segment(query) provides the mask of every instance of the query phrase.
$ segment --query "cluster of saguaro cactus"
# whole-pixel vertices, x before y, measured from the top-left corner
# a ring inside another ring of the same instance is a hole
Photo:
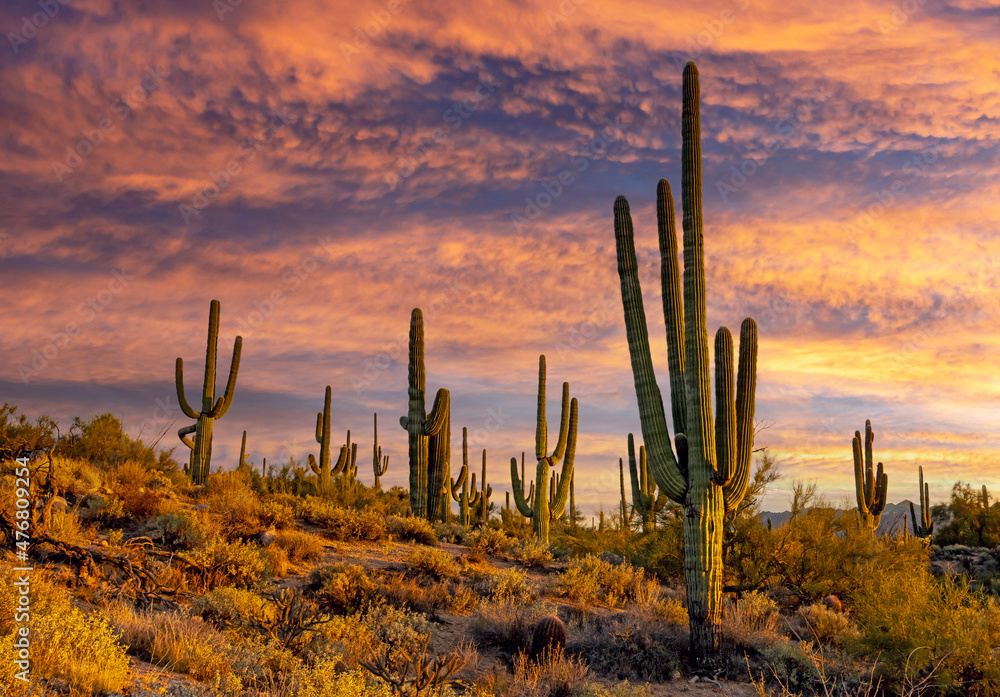
[[[715,336],[716,414],[713,422],[706,313],[700,132],[700,92],[697,69],[692,61],[684,68],[682,122],[682,178],[684,265],[682,297],[672,194],[665,179],[657,187],[657,209],[664,316],[666,326],[671,400],[676,452],[672,450],[662,400],[652,364],[628,202],[619,195],[614,206],[616,249],[627,336],[643,435],[649,461],[649,470],[663,494],[684,506],[684,547],[692,658],[697,662],[719,653],[723,579],[722,538],[725,512],[734,511],[746,493],[752,449],[757,346],[757,327],[753,319],[747,318],[741,324],[737,386],[734,401],[733,380],[733,342],[729,330],[722,326]]]
[[[917,516],[912,501],[910,505],[911,519],[913,527],[913,533],[915,537],[925,538],[929,538],[933,533],[934,526],[931,517],[931,509],[929,499],[929,486],[924,481],[922,466],[918,466],[919,480],[919,493],[921,512],[919,525]]]
[[[378,443],[377,426],[377,412],[374,417],[373,463],[374,485],[375,489],[381,490],[381,485],[380,478],[386,473],[389,459],[388,455],[383,456],[381,448]]]
[[[336,464],[331,466],[331,387],[327,386],[325,391],[324,406],[323,411],[317,413],[315,433],[315,439],[320,445],[320,452],[318,461],[311,452],[308,456],[308,464],[313,473],[318,476],[318,490],[323,493],[329,489],[333,477],[341,475],[348,480],[354,480],[357,470],[357,443],[351,443],[350,431],[348,429],[345,445],[341,446],[340,452]]]
[[[863,452],[861,432],[856,431],[853,440],[853,454],[857,504],[861,522],[873,531],[879,526],[881,514],[885,508],[887,491],[887,476],[884,471],[882,462],[877,463],[877,472],[873,465],[873,457],[872,446],[874,438],[870,420],[866,420]]]
[[[633,513],[637,513],[640,517],[644,532],[651,532],[655,530],[656,515],[663,509],[669,499],[661,491],[658,492],[654,479],[650,476],[647,460],[645,446],[640,446],[637,465],[633,434],[629,433],[628,438],[628,451]],[[626,498],[622,463],[620,459],[620,479],[622,502],[624,508]],[[629,514],[628,523],[633,518]]]
[[[207,480],[209,472],[214,421],[223,417],[228,411],[232,403],[239,366],[242,344],[242,336],[235,337],[233,353],[228,381],[223,396],[216,399],[215,395],[217,346],[219,326],[220,304],[218,300],[211,300],[208,339],[201,408],[197,411],[191,407],[185,397],[183,381],[183,360],[179,356],[176,360],[175,375],[176,390],[180,407],[183,413],[190,418],[197,419],[189,471],[192,482],[197,485],[204,484]],[[178,433],[183,442],[191,430],[183,434]]]
[[[411,314],[409,341],[409,385],[408,389],[409,407],[407,416],[400,417],[400,424],[408,432],[409,470],[409,491],[411,511],[414,516],[436,521],[446,521],[450,511],[450,392],[444,388],[438,389],[430,415],[426,413],[424,357],[424,335],[422,311],[415,307]]]
[[[545,355],[539,357],[539,372],[535,444],[537,460],[533,504],[529,505],[525,492],[524,474],[518,478],[517,459],[511,457],[511,472],[512,486],[515,503],[521,515],[532,518],[534,532],[537,538],[548,544],[550,522],[562,516],[569,498],[570,485],[572,481],[577,438],[578,404],[576,398],[570,400],[568,383],[563,383],[559,438],[552,455],[548,454],[548,431],[546,419],[546,370]],[[562,460],[562,471],[560,476],[550,478],[550,471]]]

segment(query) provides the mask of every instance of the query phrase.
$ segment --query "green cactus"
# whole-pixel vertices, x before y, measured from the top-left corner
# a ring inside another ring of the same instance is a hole
[[[317,488],[320,493],[328,492],[333,478],[343,473],[346,478],[352,479],[356,471],[356,458],[357,444],[352,444],[349,430],[347,431],[346,444],[342,446],[336,464],[331,467],[331,386],[326,386],[323,411],[317,413],[315,433],[315,441],[320,444],[320,452],[318,461],[311,452],[308,456],[308,464],[313,473],[318,476],[318,483]]]
[[[422,311],[415,307],[411,314],[409,342],[409,385],[408,390],[409,404],[408,415],[400,418],[400,424],[408,433],[410,502],[412,514],[416,517],[426,518],[432,521],[447,521],[450,508],[450,393],[444,387],[437,391],[431,414],[425,413],[424,331]]]
[[[515,504],[522,515],[532,519],[534,533],[543,543],[548,543],[550,522],[562,516],[568,501],[570,485],[572,480],[577,438],[578,406],[576,398],[570,400],[568,383],[563,383],[560,430],[557,444],[552,454],[547,456],[548,429],[546,419],[546,372],[545,355],[539,357],[539,373],[536,430],[536,456],[537,460],[533,506],[529,505],[525,496],[524,477],[518,478],[517,459],[511,457],[511,477]],[[561,478],[557,474],[550,479],[550,470],[561,460],[563,461]],[[546,496],[546,484],[550,489]]]
[[[634,507],[630,510],[627,502],[625,485],[623,459],[619,458],[620,495],[620,523],[622,531],[630,530],[631,522],[634,517],[635,511]]]
[[[205,379],[202,384],[201,411],[195,411],[184,396],[184,359],[178,358],[174,373],[174,380],[177,386],[177,400],[186,417],[198,420],[195,432],[194,445],[190,466],[191,480],[194,484],[204,484],[208,479],[209,468],[212,457],[212,432],[216,419],[221,419],[233,404],[233,394],[236,390],[236,377],[240,369],[240,354],[243,349],[243,336],[237,336],[233,346],[233,359],[229,366],[229,379],[226,383],[226,391],[216,401],[215,394],[215,359],[219,338],[219,300],[213,300],[209,308],[208,317],[208,349],[205,356]]]
[[[881,514],[885,508],[887,491],[887,476],[883,470],[883,462],[878,462],[876,471],[873,467],[873,459],[872,446],[874,438],[870,420],[866,420],[865,431],[864,450],[862,454],[862,437],[860,432],[856,431],[853,440],[854,469],[858,510],[862,523],[873,531],[879,526]]]
[[[183,360],[179,356],[176,360],[175,373],[176,390],[180,407],[185,416],[197,420],[192,458],[189,469],[192,482],[197,485],[205,484],[209,474],[213,429],[215,420],[224,417],[232,403],[238,373],[242,344],[242,337],[236,335],[229,376],[223,396],[216,400],[215,394],[216,372],[216,360],[220,310],[219,300],[211,300],[210,307],[209,328],[201,410],[197,411],[191,407],[185,397],[183,378]]]
[[[672,449],[660,391],[653,370],[634,245],[632,223],[626,198],[618,196],[614,208],[617,259],[629,348],[643,436],[653,479],[664,495],[684,506],[684,541],[691,652],[696,664],[719,654],[723,577],[722,537],[725,513],[734,511],[746,493],[752,449],[758,327],[751,317],[743,321],[740,334],[738,384],[733,398],[733,342],[728,328],[720,327],[715,338],[716,395],[717,411],[713,422],[706,313],[698,72],[693,61],[684,68],[682,123],[682,176],[684,267],[682,296],[672,196],[668,182],[661,180],[656,191],[662,289],[676,455]]]
[[[493,507],[490,501],[493,492],[492,485],[487,484],[486,477],[486,449],[484,448],[482,452],[482,461],[480,487],[480,498],[478,515],[478,519],[484,523],[488,521]]]
[[[574,484],[575,480],[575,470],[570,480],[570,500],[569,504],[570,510],[569,517],[571,526],[575,528],[578,522],[577,509],[575,505],[575,488]]]
[[[921,510],[920,525],[912,502],[910,504],[911,519],[913,527],[913,533],[915,537],[928,538],[932,535],[934,526],[931,517],[931,509],[929,501],[929,485],[924,482],[922,466],[918,466],[919,480],[919,493]]]
[[[242,434],[241,449],[239,458],[238,463],[238,468],[249,468],[248,456],[246,452],[246,431],[244,430]]]
[[[193,460],[196,444],[187,436],[197,431],[197,424],[192,424],[178,429],[178,436],[184,445],[189,448],[189,455],[188,462],[185,463],[183,471],[186,476],[190,477],[193,470]]]
[[[381,448],[378,444],[377,427],[377,412],[374,415],[374,432],[373,455],[373,463],[374,485],[375,489],[381,490],[380,478],[386,473],[389,459],[388,455],[383,456]]]
[[[628,435],[628,454],[629,458],[633,508],[641,518],[644,532],[654,532],[656,516],[663,508],[669,499],[661,492],[657,492],[655,481],[649,474],[646,452],[644,446],[640,446],[638,468],[636,462],[633,433]]]
[[[471,473],[471,486],[468,453],[467,428],[463,427],[463,465],[457,480],[452,479],[450,483],[450,495],[459,505],[459,522],[464,527],[469,527],[472,520],[472,511],[476,508],[481,506],[483,497],[481,491],[477,491],[475,473]]]

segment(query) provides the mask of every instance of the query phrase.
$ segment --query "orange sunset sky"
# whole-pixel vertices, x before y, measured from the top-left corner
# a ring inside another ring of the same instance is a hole
[[[653,203],[660,176],[680,191],[680,88],[683,63],[696,60],[701,76],[709,332],[753,315],[760,325],[756,418],[772,425],[757,438],[777,458],[784,476],[764,505],[783,510],[793,479],[814,480],[835,503],[853,498],[851,435],[873,419],[876,457],[887,463],[890,502],[917,498],[917,464],[923,464],[936,503],[958,479],[1000,488],[1000,304],[996,290],[1000,261],[1000,7],[975,0],[819,3],[794,0],[679,2],[376,0],[137,2],[26,0],[0,4],[0,135],[0,291],[4,297],[0,355],[0,396],[33,417],[48,413],[68,429],[73,416],[113,411],[131,432],[173,448],[184,418],[174,397],[173,362],[184,357],[189,396],[199,391],[210,299],[222,301],[219,380],[224,382],[235,333],[245,338],[234,406],[217,425],[212,466],[234,467],[244,428],[252,463],[305,460],[327,383],[334,389],[334,426],[359,440],[360,479],[370,483],[371,412],[380,415],[380,443],[391,458],[386,483],[406,482],[406,338],[411,307],[425,309],[427,388],[452,390],[453,472],[460,464],[461,426],[471,432],[474,464],[486,447],[495,502],[503,503],[510,457],[532,449],[538,353],[548,356],[550,428],[555,428],[559,382],[568,380],[581,405],[575,495],[585,511],[618,505],[618,467],[629,431],[640,434],[616,272],[611,204],[619,193],[631,201],[656,369],[666,398],[667,378]]]

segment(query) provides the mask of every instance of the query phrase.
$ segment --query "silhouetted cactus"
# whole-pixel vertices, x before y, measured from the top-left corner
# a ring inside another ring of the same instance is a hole
[[[387,471],[389,455],[382,456],[381,448],[378,444],[377,425],[377,412],[374,415],[374,432],[373,455],[373,463],[374,485],[375,489],[381,490],[380,479]]]
[[[450,494],[459,505],[459,521],[462,526],[467,527],[471,524],[472,510],[482,504],[482,492],[476,492],[476,473],[471,473],[471,485],[468,456],[467,428],[463,427],[463,443],[462,447],[463,459],[463,465],[457,480],[452,479],[450,483]]]
[[[400,424],[408,432],[410,503],[413,515],[435,521],[447,521],[450,509],[450,392],[443,388],[438,390],[431,413],[427,415],[425,408],[424,335],[422,311],[415,307],[411,314],[409,342],[409,406],[408,415],[400,418]]]
[[[178,430],[178,436],[182,442],[189,450],[189,457],[184,466],[183,471],[186,476],[191,477],[193,469],[193,460],[195,448],[195,443],[188,437],[191,433],[195,433],[197,429],[197,424],[191,424],[191,425],[183,427]]]
[[[635,513],[635,509],[628,506],[625,487],[624,470],[623,459],[619,458],[620,494],[620,526],[623,531],[630,529],[630,525]]]
[[[578,405],[576,398],[570,400],[568,383],[563,383],[560,432],[558,441],[552,455],[547,455],[548,430],[545,413],[546,409],[546,372],[545,355],[539,357],[539,374],[536,427],[536,471],[534,505],[530,507],[524,495],[525,491],[523,477],[518,477],[516,458],[511,458],[511,475],[514,500],[521,514],[532,519],[535,537],[548,544],[550,522],[562,516],[568,501],[570,484],[572,480],[577,437]],[[556,486],[558,475],[550,480],[550,469],[562,459],[563,463],[561,478]]]
[[[692,658],[698,663],[720,651],[723,577],[722,539],[725,513],[735,511],[746,492],[752,449],[758,327],[751,317],[743,321],[740,334],[738,385],[733,395],[733,340],[727,327],[720,327],[715,338],[715,386],[717,411],[713,421],[706,310],[700,132],[700,92],[697,67],[689,62],[684,70],[682,120],[682,177],[684,265],[683,292],[679,268],[672,193],[665,179],[657,187],[657,210],[663,301],[676,455],[672,449],[662,400],[653,369],[634,244],[632,223],[627,200],[619,195],[614,206],[616,250],[627,337],[644,441],[651,474],[663,494],[684,506],[684,546]]]
[[[176,360],[175,371],[176,389],[180,408],[186,416],[197,420],[192,458],[189,469],[192,482],[197,485],[206,483],[209,474],[213,428],[215,420],[224,417],[232,404],[238,372],[242,345],[242,337],[236,335],[229,376],[223,396],[216,400],[215,393],[217,344],[219,327],[220,305],[219,300],[212,300],[210,304],[209,328],[201,408],[199,412],[191,407],[185,397],[183,381],[183,360],[179,356]]]
[[[922,466],[918,466],[919,480],[919,495],[921,511],[920,524],[918,524],[917,516],[912,502],[910,502],[910,510],[914,536],[922,538],[927,538],[932,535],[934,526],[931,517],[931,510],[929,500],[929,486],[924,481]]]
[[[238,464],[238,468],[244,467],[249,468],[248,456],[246,452],[246,438],[247,434],[245,430],[242,432],[241,449]]]
[[[886,506],[887,484],[887,476],[883,470],[883,462],[877,462],[877,473],[873,467],[873,457],[872,446],[874,438],[870,420],[866,420],[864,448],[862,453],[862,437],[860,432],[856,431],[853,442],[854,469],[858,510],[862,522],[873,531],[878,527],[881,514]]]
[[[480,521],[485,522],[489,520],[490,514],[493,509],[493,505],[490,501],[493,491],[492,486],[486,483],[486,449],[484,448],[482,452],[482,459],[480,489],[480,495],[478,517]]]
[[[341,447],[340,453],[336,464],[331,467],[331,386],[326,386],[323,411],[317,413],[315,433],[315,441],[320,444],[320,453],[318,462],[313,454],[308,454],[308,464],[313,473],[318,476],[318,489],[321,493],[328,491],[333,477],[342,474],[349,479],[353,479],[356,469],[356,454],[357,444],[352,444],[348,429],[345,445]]]
[[[565,648],[567,636],[565,624],[557,616],[546,616],[539,619],[533,626],[530,653],[531,658],[537,660],[543,658],[546,653],[561,655]]]

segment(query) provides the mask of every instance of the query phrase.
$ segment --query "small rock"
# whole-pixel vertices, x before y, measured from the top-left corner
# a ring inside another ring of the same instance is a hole
[[[208,503],[201,503],[203,504],[198,504],[193,507],[195,511],[208,511],[210,507]]]
[[[838,613],[842,613],[843,609],[842,604],[839,598],[832,594],[827,596],[823,600],[824,605],[829,609],[834,611]]]
[[[259,540],[263,546],[269,546],[274,543],[277,538],[277,533],[273,530],[266,530],[259,534]]]
[[[622,557],[616,554],[606,551],[601,553],[600,560],[605,562],[613,566],[618,566],[623,565],[624,561]]]

